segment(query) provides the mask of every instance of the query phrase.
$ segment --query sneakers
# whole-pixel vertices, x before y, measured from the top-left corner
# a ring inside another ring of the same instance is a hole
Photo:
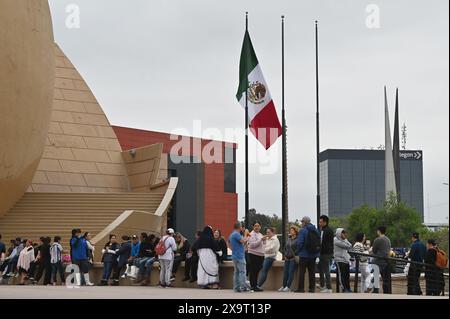
[[[283,292],[285,288],[288,288],[286,287],[280,287],[278,290],[278,292]]]
[[[320,293],[332,293],[332,289],[328,289],[325,287],[324,287],[320,289]]]
[[[251,292],[251,290],[247,288],[242,288],[244,289],[240,289],[234,290],[234,292],[239,293],[244,293]]]
[[[291,292],[291,289],[288,287],[284,287],[282,291],[283,292]]]
[[[254,287],[253,290],[255,292],[263,292],[264,291],[261,287],[257,286],[258,287]]]

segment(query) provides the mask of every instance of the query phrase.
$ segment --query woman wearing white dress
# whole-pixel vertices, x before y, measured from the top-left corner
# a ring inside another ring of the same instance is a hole
[[[210,226],[206,226],[203,231],[199,239],[198,244],[198,248],[197,253],[199,258],[197,274],[197,284],[201,287],[207,289],[209,288],[218,289],[220,288],[219,283],[219,265],[218,258],[222,253],[219,246],[214,238],[214,234],[213,230]]]

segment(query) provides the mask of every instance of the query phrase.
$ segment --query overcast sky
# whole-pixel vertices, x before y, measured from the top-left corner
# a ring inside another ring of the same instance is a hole
[[[424,185],[425,221],[448,222],[449,187],[442,184],[448,182],[449,156],[449,96],[448,91],[449,21],[447,0],[416,1],[407,0],[361,1],[351,0],[292,1],[233,0],[223,1],[201,0],[50,0],[56,41],[78,69],[92,90],[112,124],[151,130],[170,132],[180,127],[198,136],[209,132],[193,132],[193,120],[201,121],[201,128],[218,128],[225,138],[225,129],[243,127],[244,113],[235,98],[238,82],[238,64],[244,29],[244,12],[249,11],[250,34],[258,57],[279,113],[281,105],[281,83],[280,14],[286,14],[286,109],[288,128],[289,211],[291,220],[306,215],[315,216],[315,125],[314,20],[318,19],[320,24],[321,148],[375,148],[384,142],[383,85],[387,85],[393,114],[395,87],[400,88],[400,122],[408,126],[407,148],[424,150]],[[267,167],[267,163],[250,164],[250,206],[268,214],[281,212],[281,162],[277,161],[275,172],[268,174],[260,167]],[[67,17],[66,8],[71,3],[80,7],[80,28],[67,28],[65,22]],[[239,164],[237,171],[237,189],[239,193],[239,216],[244,214],[244,166]],[[367,28],[366,19],[376,11],[365,12],[370,3],[379,7],[379,28]],[[272,158],[281,150],[281,138],[269,154],[260,151],[260,162]],[[234,139],[241,144],[237,156],[241,158],[244,150],[242,139]]]

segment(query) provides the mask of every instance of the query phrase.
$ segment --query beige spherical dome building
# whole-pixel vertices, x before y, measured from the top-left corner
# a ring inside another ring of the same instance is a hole
[[[39,163],[44,147],[49,125],[53,96],[53,87],[55,72],[54,42],[51,18],[48,2],[44,0],[6,0],[0,2],[0,153],[0,216],[6,212],[23,194],[30,184]]]
[[[61,236],[66,244],[70,239],[71,230],[75,227],[87,230],[93,235],[92,244],[102,247],[112,232],[120,234],[138,233],[143,231],[158,234],[166,227],[167,215],[179,179],[167,176],[167,161],[162,152],[164,146],[160,143],[143,146],[131,153],[122,149],[116,135],[100,105],[81,75],[60,48],[54,43],[50,11],[47,0],[0,0],[0,234],[5,238],[26,238],[35,241],[41,236]]]

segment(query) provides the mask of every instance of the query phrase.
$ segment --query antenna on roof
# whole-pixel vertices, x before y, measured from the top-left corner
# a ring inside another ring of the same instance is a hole
[[[407,133],[407,128],[405,123],[404,122],[401,129],[402,135],[402,149],[405,150],[406,150]]]

